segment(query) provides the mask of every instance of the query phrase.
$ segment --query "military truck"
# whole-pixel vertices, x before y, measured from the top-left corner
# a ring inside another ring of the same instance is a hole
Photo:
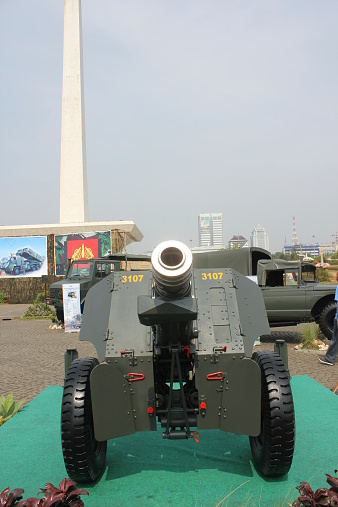
[[[35,271],[40,269],[45,259],[44,257],[40,255],[29,247],[28,247],[17,250],[17,255],[19,255],[25,259],[24,263],[25,265],[25,270],[28,271]]]
[[[271,327],[295,325],[299,323],[315,321],[319,326],[321,331],[328,339],[332,339],[333,323],[338,304],[334,301],[336,285],[318,283],[316,277],[316,267],[312,264],[295,261],[287,261],[279,259],[272,260],[259,260],[257,267],[257,281],[262,291],[269,321]]]
[[[333,329],[333,322],[337,306],[334,300],[336,285],[318,283],[316,277],[316,269],[313,264],[296,261],[287,261],[280,259],[273,259],[270,253],[263,249],[255,248],[243,248],[243,249],[212,252],[206,252],[194,254],[194,267],[205,266],[212,268],[231,267],[243,274],[256,280],[262,291],[270,327],[298,325],[298,323],[315,321],[319,326],[322,333],[331,340]]]
[[[57,317],[59,321],[64,322],[63,298],[62,285],[72,283],[80,283],[80,295],[81,313],[83,313],[85,299],[90,288],[105,278],[113,272],[122,270],[131,263],[140,262],[150,266],[150,257],[143,255],[134,255],[114,254],[101,258],[97,258],[85,259],[73,261],[69,260],[66,272],[65,277],[62,281],[54,282],[50,287],[50,294],[47,302],[55,308]]]
[[[263,248],[255,247],[248,247],[250,248],[229,249],[225,250],[193,252],[193,264],[195,268],[204,268],[208,267],[212,268],[221,267],[228,267],[233,269],[246,276],[257,276],[257,266],[259,260],[272,260],[272,254]]]
[[[40,255],[30,248],[26,247],[18,250],[15,254],[11,253],[9,257],[3,258],[0,263],[0,269],[2,269],[8,274],[15,275],[24,274],[28,271],[34,271],[40,269],[44,261],[44,257]]]
[[[91,341],[95,346],[98,358],[78,358],[71,363],[65,381],[62,403],[61,424],[62,448],[66,469],[70,478],[80,483],[96,481],[104,471],[108,440],[143,431],[155,431],[161,427],[166,446],[172,440],[199,439],[199,430],[218,429],[225,432],[248,435],[254,464],[261,474],[268,476],[286,475],[291,466],[294,448],[295,426],[293,402],[289,379],[280,355],[274,352],[253,352],[254,342],[258,336],[270,332],[261,290],[256,284],[233,269],[204,267],[197,269],[192,267],[192,255],[188,247],[177,241],[169,241],[160,244],[152,253],[152,271],[115,271],[90,289],[87,295],[79,340]],[[220,459],[227,459],[220,449]]]
[[[7,258],[3,258],[1,262],[2,269],[4,270],[6,274],[14,275],[25,274],[26,268],[25,263],[25,259],[21,256],[17,254],[11,253],[9,257]]]

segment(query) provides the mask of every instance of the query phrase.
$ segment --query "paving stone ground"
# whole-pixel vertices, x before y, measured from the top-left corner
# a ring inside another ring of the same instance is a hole
[[[13,391],[15,401],[25,398],[27,402],[39,394],[42,390],[51,385],[62,385],[64,377],[64,353],[67,348],[77,348],[80,357],[96,357],[96,350],[90,342],[79,342],[79,333],[65,333],[63,329],[57,330],[49,329],[50,321],[38,320],[19,320],[17,316],[22,315],[24,308],[16,308],[24,305],[15,305],[15,311],[10,311],[10,305],[0,305],[0,394],[6,395]],[[294,344],[288,344],[290,375],[308,375],[321,384],[329,389],[333,388],[338,382],[338,363],[333,366],[323,366],[318,361],[319,351],[294,351]],[[254,350],[273,350],[274,344],[270,342],[264,342]]]

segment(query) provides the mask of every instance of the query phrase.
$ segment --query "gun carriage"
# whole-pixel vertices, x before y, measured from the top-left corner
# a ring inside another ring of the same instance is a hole
[[[253,352],[254,341],[261,335],[270,333],[261,291],[255,283],[232,269],[193,269],[191,251],[183,244],[176,241],[167,241],[159,245],[152,254],[152,271],[115,272],[93,287],[87,295],[80,340],[89,340],[96,346],[98,358],[76,359],[70,366],[64,386],[61,427],[64,461],[69,476],[79,482],[96,481],[105,468],[107,440],[142,431],[154,431],[161,427],[163,438],[167,440],[196,438],[200,430],[211,429],[249,435],[254,464],[261,474],[269,476],[286,474],[291,466],[294,446],[294,413],[291,389],[287,372],[279,355],[273,352]]]

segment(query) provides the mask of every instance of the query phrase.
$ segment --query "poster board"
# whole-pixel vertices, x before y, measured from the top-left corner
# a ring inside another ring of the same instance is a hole
[[[55,235],[55,274],[59,276],[64,276],[69,259],[75,260],[95,258],[99,258],[103,257],[111,251],[111,235],[110,231],[105,231],[101,232],[78,233],[63,235]]]
[[[47,247],[47,236],[26,236],[24,237],[8,237],[0,238],[0,276],[6,278],[17,278],[40,277],[48,274]]]
[[[80,293],[80,283],[75,283],[73,284],[63,284],[62,288],[63,290],[63,297],[64,319],[65,332],[79,332],[81,327],[81,316]]]

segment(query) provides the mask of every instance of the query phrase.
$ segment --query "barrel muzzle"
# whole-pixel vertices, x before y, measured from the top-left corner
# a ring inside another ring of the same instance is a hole
[[[192,255],[190,249],[185,245],[178,241],[170,240],[162,243],[155,248],[151,258],[153,275],[155,282],[155,291],[159,296],[169,298],[179,298],[188,295],[190,291],[192,271]]]

